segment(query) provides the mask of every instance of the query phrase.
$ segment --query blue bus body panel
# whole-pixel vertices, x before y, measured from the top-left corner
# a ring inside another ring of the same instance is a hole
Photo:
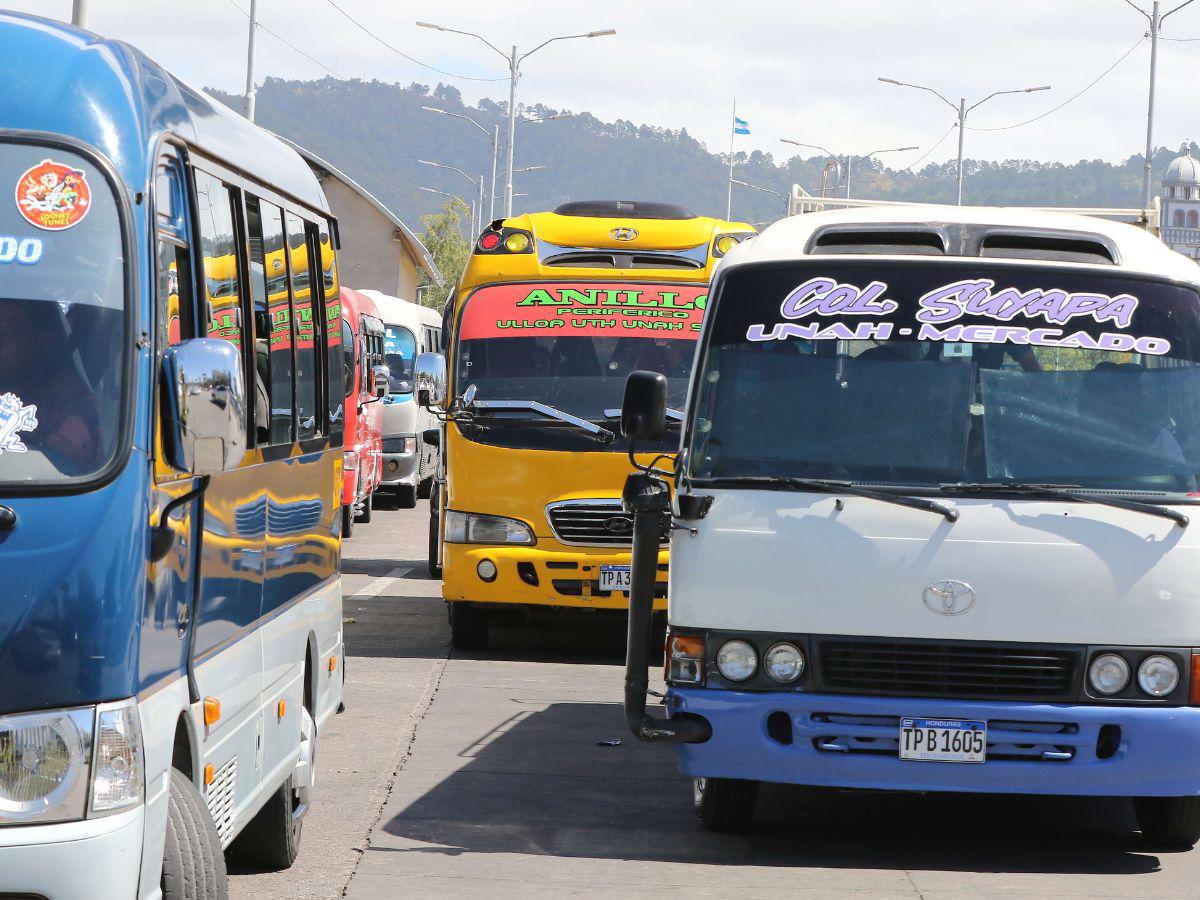
[[[147,548],[148,467],[143,455],[135,452],[121,474],[101,489],[74,496],[24,497],[5,501],[17,511],[18,525],[0,538],[0,714],[42,708],[59,708],[127,697],[136,693],[139,599],[144,594]]]

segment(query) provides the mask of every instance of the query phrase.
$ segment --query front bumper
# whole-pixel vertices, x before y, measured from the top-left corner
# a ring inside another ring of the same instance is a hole
[[[138,891],[144,828],[144,806],[124,813],[90,820],[56,824],[0,827],[0,896],[9,893],[39,895],[55,900],[87,900],[100,896],[107,898],[136,898]]]
[[[713,728],[712,739],[702,744],[679,744],[679,769],[686,776],[719,777],[844,788],[1097,796],[1184,796],[1200,794],[1200,709],[1185,707],[1157,708],[876,697],[792,692],[753,693],[713,689],[671,687],[666,701],[671,715],[686,713],[705,717]],[[931,717],[988,721],[988,761],[979,765],[901,761],[896,750],[899,717]],[[1120,728],[1119,741],[1112,745],[1114,731],[1103,726]]]
[[[444,547],[443,576],[443,597],[449,601],[458,601],[623,610],[628,608],[628,598],[623,592],[601,593],[598,586],[600,565],[630,565],[631,552],[602,549],[529,546],[507,546],[499,547],[446,543]],[[659,552],[655,610],[666,610],[667,569],[668,553],[663,550]],[[477,565],[486,558],[496,564],[498,573],[494,581],[485,583],[477,574]]]
[[[382,474],[381,485],[390,487],[403,486],[416,487],[420,479],[420,464],[421,456],[419,452],[410,453],[384,453],[382,459]]]

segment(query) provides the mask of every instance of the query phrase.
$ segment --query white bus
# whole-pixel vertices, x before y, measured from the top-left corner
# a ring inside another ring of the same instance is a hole
[[[762,781],[864,789],[1132,797],[1142,832],[1151,841],[1191,846],[1200,834],[1200,545],[1190,524],[1200,493],[1200,268],[1136,227],[1079,216],[1017,209],[891,207],[793,216],[731,251],[714,282],[692,382],[672,501],[661,474],[632,475],[625,497],[637,516],[626,716],[639,738],[678,742],[681,771],[694,779],[695,812],[711,828],[731,830],[749,822]],[[673,502],[666,719],[645,715],[647,636],[661,511]],[[622,428],[640,441],[662,433],[663,384],[651,373],[634,373],[627,388]],[[959,828],[972,828],[971,802],[965,799]]]
[[[391,382],[383,409],[383,471],[380,490],[393,492],[400,508],[413,508],[418,497],[427,498],[438,467],[438,445],[424,438],[423,433],[437,425],[431,414],[415,402],[413,388],[413,367],[416,354],[439,351],[443,320],[437,310],[372,290],[364,290],[376,304],[385,326],[385,362],[391,373]]]

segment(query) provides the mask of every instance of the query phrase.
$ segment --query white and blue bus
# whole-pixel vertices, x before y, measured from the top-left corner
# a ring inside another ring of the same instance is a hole
[[[60,897],[224,897],[226,850],[266,868],[291,865],[312,793],[318,737],[341,704],[340,500],[344,371],[333,220],[317,180],[295,150],[178,80],[132,47],[42,19],[0,13],[0,63],[6,95],[0,131],[0,446],[0,895]]]
[[[1133,225],[1047,211],[895,206],[802,215],[779,222],[729,254],[716,276],[693,375],[672,498],[665,474],[637,472],[627,486],[626,501],[637,510],[626,705],[630,727],[643,739],[676,742],[700,820],[718,830],[747,824],[762,782],[881,790],[1131,797],[1142,832],[1152,842],[1192,845],[1200,834],[1200,508],[1200,268]],[[646,658],[660,516],[672,506],[666,718],[646,716]],[[639,441],[664,433],[662,377],[635,372],[627,386],[623,428]],[[973,828],[972,801],[964,799],[959,829]]]

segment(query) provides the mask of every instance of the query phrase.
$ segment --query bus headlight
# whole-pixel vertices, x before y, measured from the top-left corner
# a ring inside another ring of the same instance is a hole
[[[1130,668],[1128,662],[1120,655],[1113,653],[1106,653],[1098,656],[1093,660],[1089,668],[1089,678],[1091,685],[1095,690],[1104,695],[1112,695],[1121,692],[1128,685],[1130,674]]]
[[[533,533],[529,526],[518,520],[496,516],[466,513],[448,509],[445,514],[445,542],[452,543],[501,545],[506,544],[522,544],[531,545],[536,543]]]
[[[0,716],[0,821],[54,821],[83,818],[86,795],[86,779],[91,745],[92,708]]]
[[[803,674],[805,663],[803,654],[797,646],[786,642],[773,645],[767,652],[764,659],[764,669],[766,673],[772,680],[782,684],[794,682]]]
[[[120,704],[101,706],[98,712],[90,811],[95,814],[111,813],[139,804],[144,797],[144,777],[142,767],[141,740],[136,709],[130,700]]]
[[[739,640],[731,640],[722,645],[717,655],[716,662],[721,675],[730,681],[739,682],[749,679],[756,671],[758,662],[755,650],[749,643]]]
[[[1178,685],[1180,678],[1179,668],[1175,661],[1164,655],[1152,655],[1143,660],[1138,668],[1137,676],[1139,686],[1143,692],[1154,697],[1163,697],[1173,692]]]

